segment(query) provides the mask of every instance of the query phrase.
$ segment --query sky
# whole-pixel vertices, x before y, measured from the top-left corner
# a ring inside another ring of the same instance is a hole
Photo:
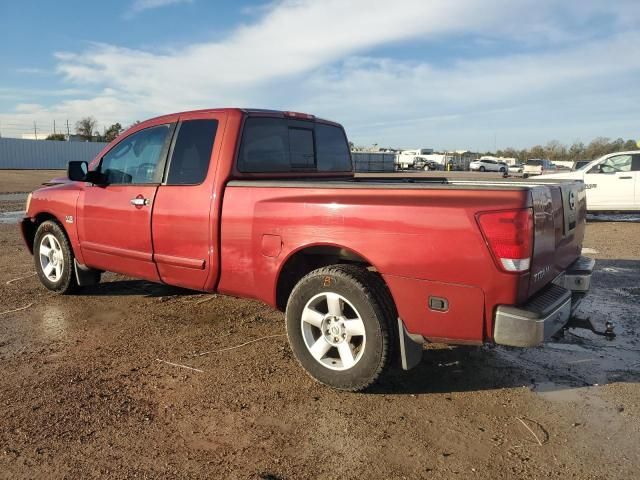
[[[100,130],[117,121],[125,127],[135,121],[175,111],[230,106],[290,110],[310,113],[342,123],[354,144],[410,148],[490,150],[509,147],[522,148],[557,140],[568,144],[578,140],[586,142],[598,136],[640,139],[640,0],[558,0],[315,0],[254,1],[244,0],[114,0],[107,2],[0,0],[0,135],[19,138],[23,133],[52,132],[54,120],[58,131],[86,116],[96,117]]]

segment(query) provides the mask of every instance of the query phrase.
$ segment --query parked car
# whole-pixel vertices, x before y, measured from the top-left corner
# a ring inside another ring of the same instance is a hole
[[[524,166],[521,164],[515,164],[509,166],[508,171],[510,173],[522,173],[523,171]]]
[[[501,172],[504,173],[508,171],[508,167],[505,163],[490,159],[480,159],[471,162],[469,166],[471,171],[478,171],[482,172],[487,171]]]
[[[579,170],[570,172],[547,175],[546,178],[557,179],[580,180],[584,182],[586,189],[588,210],[594,212],[617,211],[640,211],[640,151],[629,151],[609,154],[591,162]]]
[[[301,113],[238,109],[219,109],[170,114],[137,124],[111,142],[92,162],[69,162],[67,183],[37,189],[29,196],[21,229],[42,285],[62,295],[99,282],[103,270],[196,290],[257,299],[285,312],[284,324],[294,356],[311,377],[334,388],[358,391],[374,383],[396,360],[407,370],[420,362],[423,342],[478,345],[486,342],[521,347],[535,346],[564,327],[588,287],[594,261],[579,256],[585,230],[585,196],[582,182],[540,183],[450,180],[434,183],[431,179],[354,178],[347,138],[341,125]]]
[[[556,169],[555,165],[551,161],[544,159],[531,159],[526,161],[523,170],[523,176],[526,178],[530,176],[536,175],[540,175],[550,173],[554,173]]]
[[[442,169],[442,165],[441,165],[435,161],[431,160],[426,160],[423,170],[428,171],[433,171],[440,170]]]

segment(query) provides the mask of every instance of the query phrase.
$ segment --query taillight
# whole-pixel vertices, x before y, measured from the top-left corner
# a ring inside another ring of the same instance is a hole
[[[533,239],[534,229],[532,208],[526,209],[510,210],[481,213],[477,216],[479,225],[490,250],[499,266],[504,270],[510,272],[520,272],[527,271],[530,266],[533,247]]]

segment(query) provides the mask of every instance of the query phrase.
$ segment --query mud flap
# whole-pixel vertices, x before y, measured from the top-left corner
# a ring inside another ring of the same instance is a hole
[[[90,268],[78,263],[74,258],[74,268],[77,282],[79,286],[89,286],[98,284],[101,276],[101,272]]]
[[[422,343],[414,341],[406,329],[402,320],[398,317],[398,329],[400,349],[401,365],[403,370],[410,370],[419,364],[422,358],[422,350],[423,352]]]

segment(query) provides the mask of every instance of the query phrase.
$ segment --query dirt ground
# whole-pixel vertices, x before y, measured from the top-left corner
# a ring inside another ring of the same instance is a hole
[[[608,319],[616,324],[617,339],[610,341],[584,330],[571,330],[562,341],[527,350],[500,348],[456,348],[434,345],[425,350],[421,365],[409,372],[397,372],[371,392],[355,394],[337,392],[314,383],[297,365],[283,335],[262,340],[237,348],[219,351],[267,336],[284,334],[283,316],[256,302],[190,292],[106,273],[101,284],[74,296],[58,297],[41,286],[34,275],[33,260],[24,247],[15,224],[0,224],[0,359],[3,377],[0,383],[0,478],[220,478],[241,479],[462,478],[495,479],[528,478],[628,479],[640,477],[640,319],[640,222],[599,221],[588,224],[585,246],[598,261],[590,294],[579,309],[601,326]],[[28,190],[38,181],[21,179],[21,187],[11,187],[2,176],[5,192]],[[10,202],[23,203],[18,197],[0,196],[0,205]]]
[[[31,191],[39,185],[56,177],[66,176],[65,170],[0,170],[0,193],[4,193],[27,192]]]

